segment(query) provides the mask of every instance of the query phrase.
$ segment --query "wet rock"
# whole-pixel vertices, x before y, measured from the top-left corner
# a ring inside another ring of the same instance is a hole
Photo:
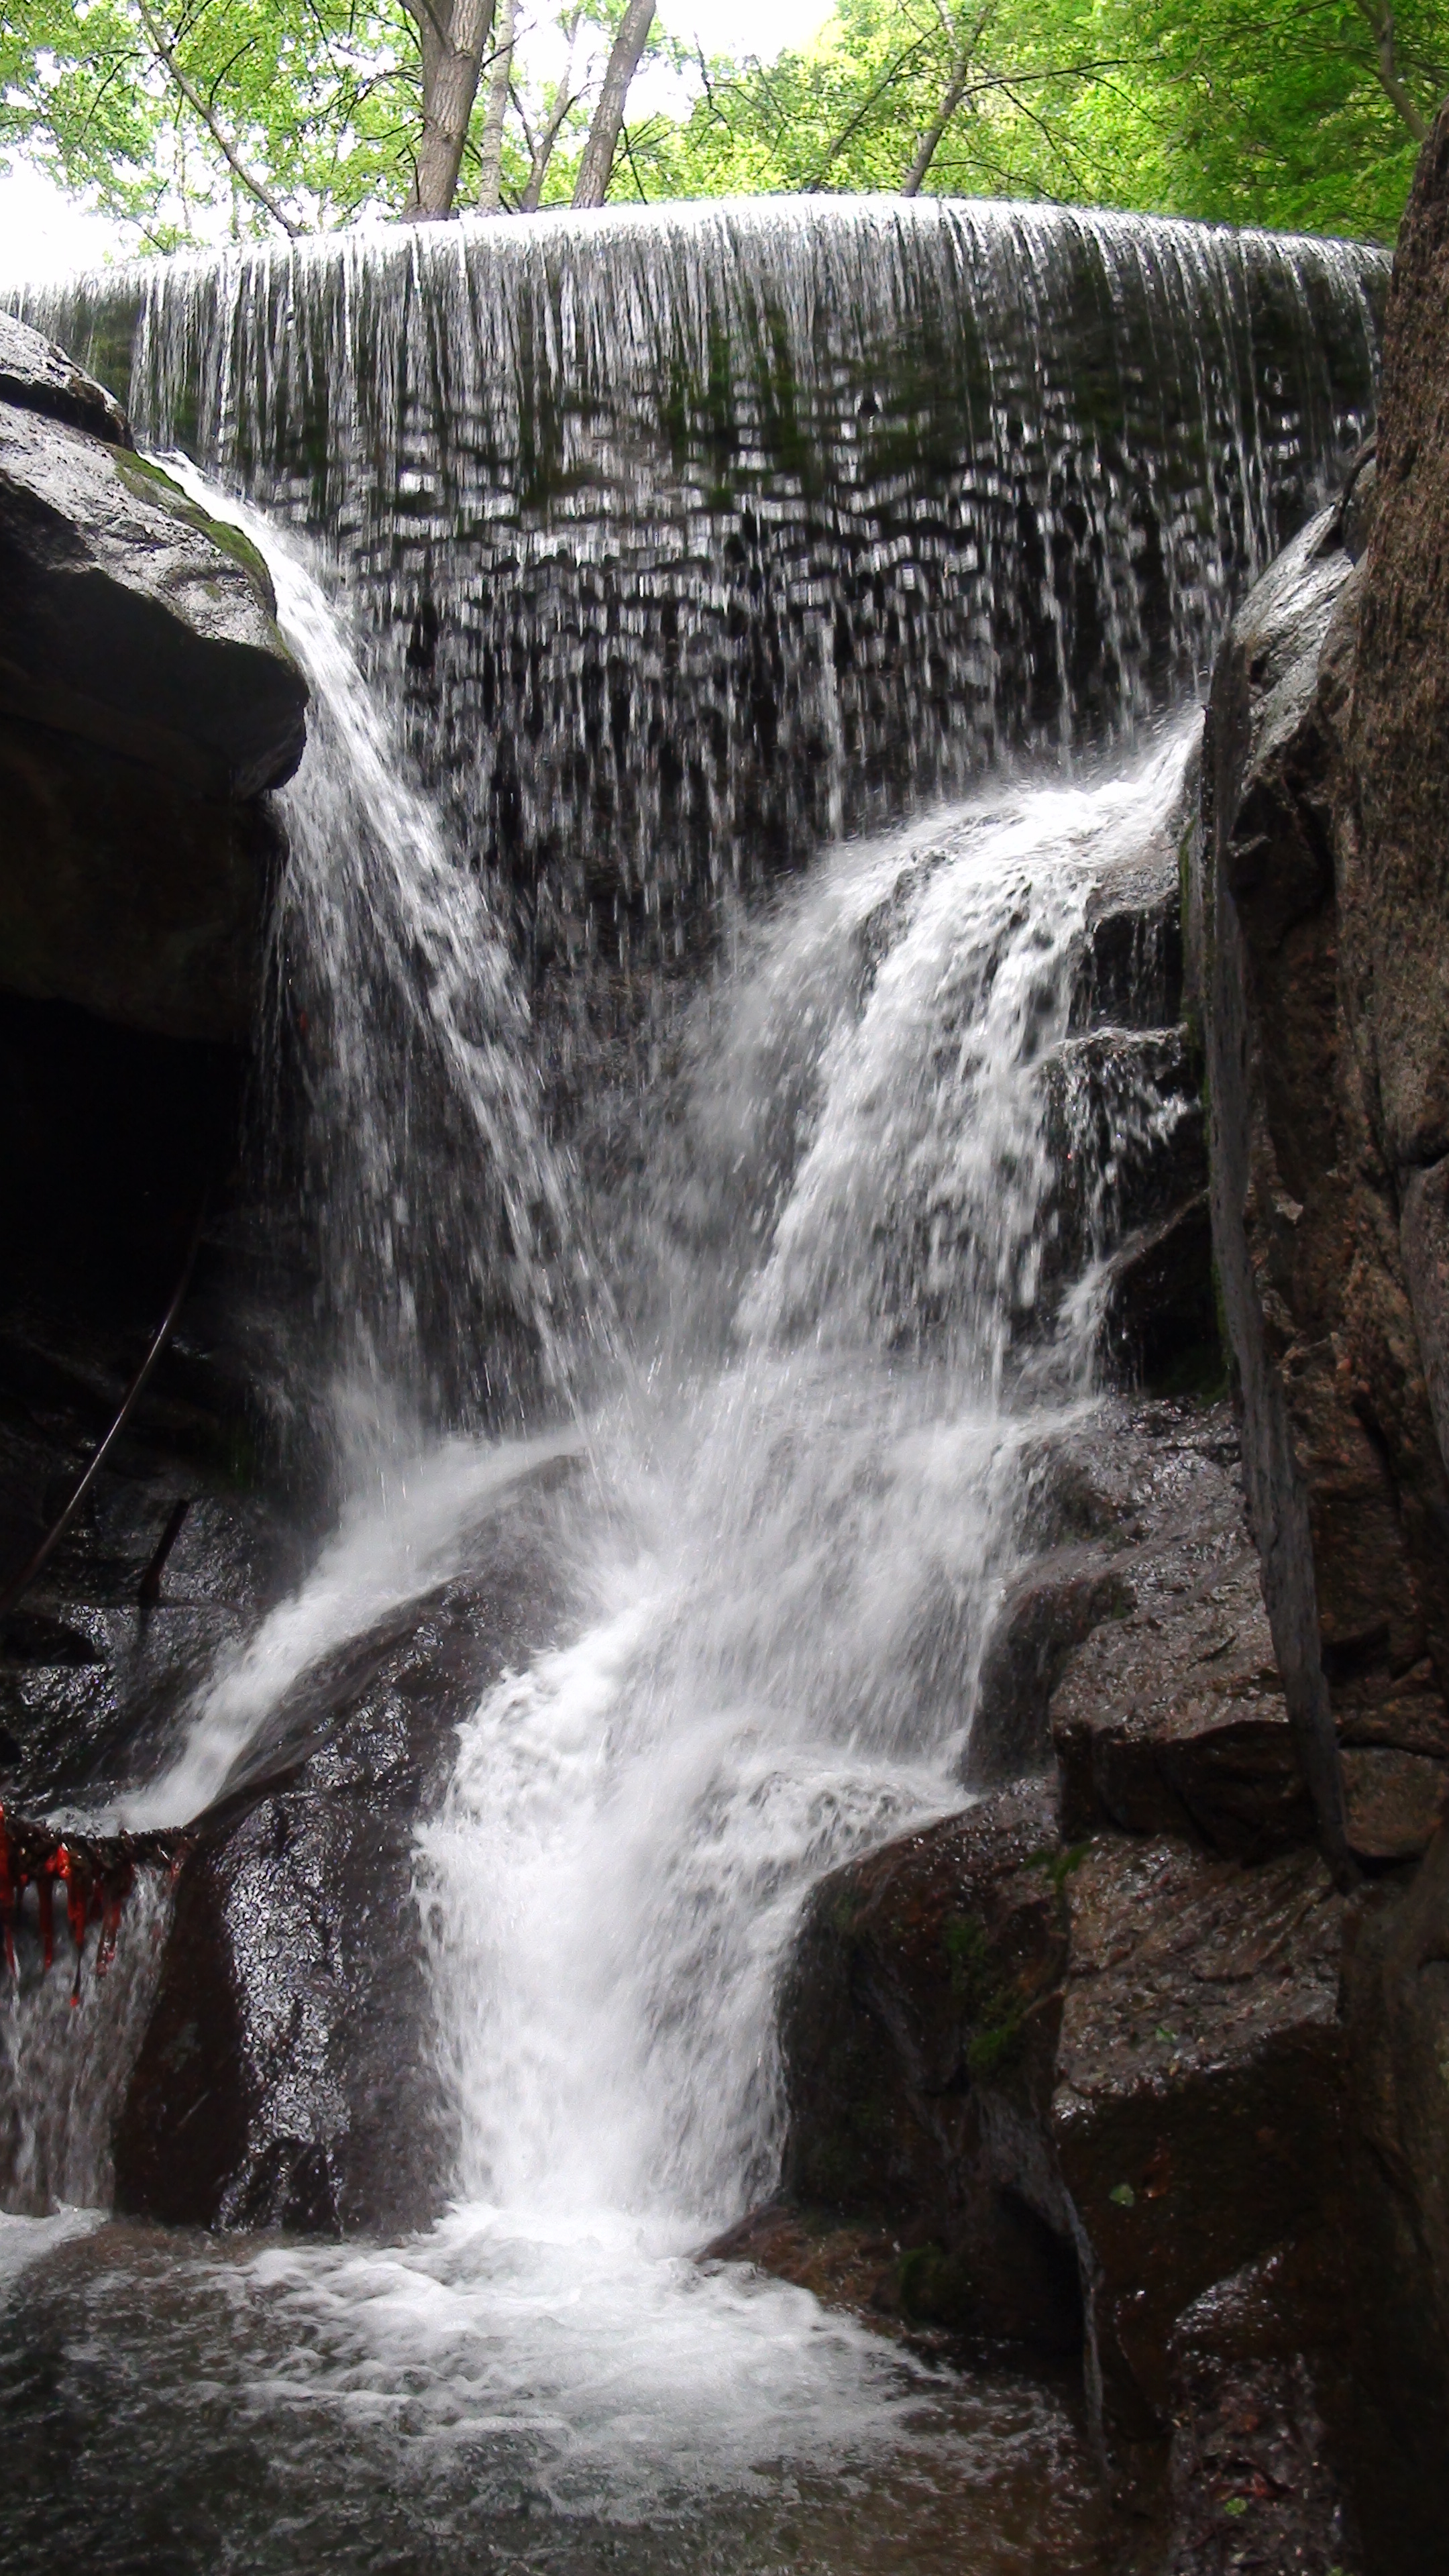
[[[1207,1192],[1202,1189],[1186,1199],[1165,1216],[1128,1234],[1104,1264],[1097,1289],[1102,1346],[1121,1380],[1151,1389],[1177,1384],[1222,1384],[1223,1366],[1213,1279],[1211,1222]]]
[[[795,2207],[869,2217],[891,2233],[897,2252],[871,2282],[873,2303],[964,2336],[1061,2351],[1078,2341],[1081,2320],[1063,2210],[1042,2138],[1065,1951],[1065,1914],[1051,1864],[1056,1832],[1048,1793],[1009,1793],[897,1843],[824,1881],[811,1898],[782,1999],[781,2034],[791,2109],[784,2182]],[[755,2237],[752,2259],[769,2259],[770,2240]]]
[[[1431,1660],[1425,1658],[1399,1677],[1369,1674],[1357,1682],[1348,1679],[1335,1692],[1335,1716],[1340,1743],[1347,1747],[1383,1746],[1449,1762],[1449,1718]]]
[[[1357,459],[1346,496],[1302,537],[1251,596],[1218,659],[1209,707],[1202,838],[1193,862],[1188,944],[1201,997],[1212,1092],[1214,1229],[1228,1320],[1244,1392],[1250,1491],[1279,1658],[1319,1806],[1337,1840],[1343,1815],[1328,1751],[1330,1712],[1343,1730],[1367,1684],[1387,1708],[1401,1679],[1428,1659],[1442,1703],[1449,1691],[1449,1480],[1446,1476],[1444,1174],[1449,1135],[1443,1000],[1449,944],[1439,858],[1449,786],[1440,752],[1448,639],[1436,570],[1449,524],[1449,448],[1437,405],[1445,329],[1441,292],[1449,245],[1449,131],[1441,121],[1421,159],[1390,296],[1377,453]]]
[[[270,577],[248,542],[198,509],[166,475],[135,454],[120,409],[60,352],[8,319],[0,336],[0,794],[11,822],[0,856],[0,979],[11,993],[74,1002],[125,1024],[178,1037],[247,1042],[259,987],[263,913],[281,845],[276,825],[255,800],[294,771],[305,741],[306,684],[276,629]]]
[[[1418,1754],[1384,1746],[1344,1751],[1342,1756],[1351,1848],[1362,1858],[1381,1861],[1415,1859],[1427,1849],[1444,1817],[1449,1781],[1449,1765]]]
[[[1321,2220],[1339,2187],[1342,2147],[1342,2053],[1336,2012],[1343,1907],[1317,1854],[1296,1851],[1249,1870],[1173,1841],[1100,1837],[1066,1878],[1071,1940],[1051,2113],[1051,2142],[1070,2201],[1086,2291],[1091,2390],[1107,2449],[1130,2463],[1134,2444],[1158,2439],[1170,2424],[1170,2341],[1177,2318],[1205,2288]]]
[[[28,410],[128,450],[134,443],[124,409],[106,389],[52,343],[8,313],[0,315],[0,403]]]
[[[1135,1600],[1127,1575],[1099,1546],[1062,1548],[1034,1562],[1009,1590],[989,1635],[978,1681],[972,1730],[962,1774],[966,1786],[980,1790],[1048,1770],[1052,1752],[1048,1707],[1068,1654],[1103,1621],[1127,1615]]]
[[[1356,996],[1372,1009],[1372,1046],[1388,1157],[1396,1170],[1417,1171],[1437,1162],[1449,1148],[1449,919],[1441,857],[1449,809],[1449,777],[1442,754],[1449,700],[1442,548],[1449,521],[1449,442],[1440,399],[1449,338],[1444,299],[1449,270],[1449,121],[1441,114],[1420,162],[1399,242],[1386,324],[1372,527],[1365,554],[1347,739],[1357,831],[1347,887]],[[1416,1317],[1432,1368],[1434,1336],[1415,1296]]]
[[[1438,2564],[1443,2548],[1444,2424],[1449,2418],[1449,1947],[1449,1833],[1439,1831],[1422,1866],[1406,1880],[1398,1873],[1373,1888],[1355,1907],[1345,1978],[1347,2032],[1352,2074],[1350,2134],[1353,2223],[1349,2243],[1352,2297],[1346,2312],[1355,2402],[1354,2481],[1367,2562],[1384,2576]]]
[[[1183,1028],[1097,1031],[1066,1040],[1049,1062],[1049,1144],[1061,1172],[1053,1212],[1060,1238],[1057,1257],[1073,1273],[1123,1233],[1160,1221],[1203,1194],[1207,1180],[1204,1127],[1192,1048]]]
[[[1116,872],[1094,891],[1087,905],[1083,962],[1071,1013],[1073,1029],[1099,1027],[1160,1029],[1179,1020],[1182,1005],[1183,955],[1177,848],[1166,839],[1161,849],[1130,868]]]
[[[1343,2051],[1336,2006],[1344,1908],[1318,1855],[1299,1849],[1248,1869],[1175,1837],[1107,1834],[1064,1848],[1047,1790],[1002,1793],[834,1874],[813,1897],[791,1963],[781,2019],[791,2123],[784,2175],[797,2229],[779,2212],[733,2244],[765,2263],[835,2242],[817,2212],[833,2210],[841,2248],[890,2238],[894,2255],[870,2284],[870,2303],[972,2335],[1059,2350],[1073,2309],[1062,2288],[1064,2256],[1073,2258],[1086,2321],[1089,2390],[1100,2440],[1127,2491],[1147,2498],[1161,2481],[1173,2419],[1174,2332],[1195,2299],[1278,2248],[1321,2243],[1342,2191]],[[1302,2337],[1318,2333],[1305,2294],[1293,2318]],[[860,2294],[861,2264],[844,2260],[840,2284]]]
[[[1448,811],[1449,630],[1441,572],[1449,530],[1449,432],[1440,395],[1449,342],[1449,115],[1441,114],[1421,158],[1394,265],[1376,454],[1359,458],[1349,493],[1250,596],[1214,671],[1205,762],[1203,825],[1191,873],[1187,944],[1209,1061],[1214,1238],[1242,1394],[1248,1490],[1278,1662],[1326,1840],[1377,1874],[1362,1904],[1348,1982],[1359,2423],[1350,2451],[1365,2561],[1386,2576],[1439,2562],[1449,2499],[1442,2431],[1449,2377],[1449,2274],[1439,2206],[1449,2138],[1443,2083],[1443,1803],[1449,1757],[1449,1414],[1445,1355],[1449,1348],[1449,927],[1442,857]]]
[[[429,2222],[446,2204],[456,2149],[452,2113],[430,2055],[431,2018],[416,1879],[416,1827],[446,1777],[454,1732],[489,1684],[542,1643],[554,1610],[536,1525],[521,1502],[490,1543],[484,1572],[413,1604],[303,1678],[281,1704],[237,1787],[198,1827],[177,1884],[174,1919],[154,2008],[116,2132],[116,2205],[127,2213],[174,2223],[394,2234]]]
[[[0,404],[0,710],[142,763],[196,796],[222,801],[242,800],[286,779],[298,765],[305,737],[306,685],[275,629],[269,578],[247,541],[208,519],[160,470],[79,430]]]
[[[1063,1829],[1069,1839],[1109,1821],[1135,1833],[1196,1830],[1217,1848],[1239,1857],[1259,1856],[1312,1837],[1313,1823],[1264,1612],[1256,1555],[1236,1512],[1216,1528],[1183,1530],[1133,1551],[1129,1563],[1135,1598],[1131,1612],[1098,1630],[1072,1655],[1050,1705],[1050,1726],[1061,1774]]]
[[[1346,2535],[1344,2501],[1308,2365],[1301,2356],[1283,2360],[1246,2362],[1224,2371],[1214,2360],[1185,2372],[1169,2465],[1174,2527],[1167,2576],[1217,2576],[1225,2568],[1242,2569],[1246,2576],[1277,2576],[1289,2569],[1307,2576],[1355,2576],[1362,2560]]]
[[[229,803],[196,795],[139,760],[39,724],[0,714],[0,794],[12,827],[6,847],[26,854],[24,864],[0,863],[0,972],[9,991],[41,1001],[65,999],[114,1022],[175,1038],[246,1045],[253,1034],[267,904],[285,853],[279,829],[265,802]]]
[[[1346,1398],[1331,1334],[1339,1299],[1323,1249],[1342,1250],[1354,1164],[1337,1131],[1353,1106],[1338,1097],[1333,866],[1326,834],[1326,776],[1335,754],[1318,693],[1319,655],[1355,574],[1338,540],[1337,513],[1323,513],[1254,590],[1231,630],[1214,671],[1205,751],[1204,828],[1195,859],[1211,1120],[1213,1233],[1228,1329],[1243,1387],[1249,1507],[1261,1548],[1265,1600],[1301,1761],[1328,1841],[1342,1860],[1347,1843],[1319,1621],[1330,1581],[1323,1503],[1362,1541],[1371,1529],[1379,1539],[1370,1591],[1387,1557],[1402,1592],[1401,1547],[1381,1458]]]
[[[1225,1407],[1164,1407],[1154,1413],[1118,1405],[1070,1445],[1054,1443],[1050,1473],[1091,1497],[1097,1536],[1041,1555],[1012,1584],[987,1640],[962,1778],[975,1788],[1056,1766],[1064,1834],[1069,1842],[1109,1824],[1135,1832],[1193,1832],[1235,1857],[1259,1857],[1312,1837],[1313,1822],[1264,1610],[1256,1553],[1244,1519],[1232,1418]]]

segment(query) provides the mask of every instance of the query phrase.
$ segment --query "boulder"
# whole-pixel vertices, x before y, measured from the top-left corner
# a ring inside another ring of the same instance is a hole
[[[1033,1562],[1009,1587],[987,1638],[977,1685],[975,1711],[962,1774],[966,1786],[982,1789],[1048,1771],[1052,1759],[1048,1705],[1069,1653],[1104,1621],[1127,1616],[1135,1599],[1127,1571],[1101,1542],[1060,1548]]]
[[[108,391],[51,342],[8,313],[0,312],[0,404],[27,410],[128,450],[135,446],[123,408]]]
[[[277,631],[270,576],[248,541],[198,508],[169,477],[136,454],[120,407],[57,348],[0,316],[0,805],[0,985],[29,999],[69,1001],[133,1029],[245,1046],[254,1022],[261,975],[263,921],[283,841],[261,794],[293,773],[305,740],[306,683]]]
[[[415,1828],[446,1778],[457,1727],[504,1668],[537,1650],[554,1607],[527,1496],[513,1492],[474,1575],[412,1603],[301,1678],[275,1714],[234,1789],[191,1832],[154,2005],[116,2128],[116,2208],[165,2223],[393,2234],[426,2224],[446,2206],[455,2157],[454,2118],[431,2055],[431,2015],[416,1886]]]
[[[173,1038],[247,1045],[254,1027],[269,896],[285,858],[284,836],[266,801],[228,802],[196,796],[153,767],[74,736],[0,714],[0,796],[8,820],[0,842],[0,978],[11,992],[38,1001],[67,1000],[113,1023]]]
[[[244,538],[208,518],[160,469],[77,428],[0,404],[0,712],[137,761],[192,795],[221,802],[246,799],[292,775],[305,741],[306,684],[272,622],[275,602],[264,566]]]
[[[1082,2271],[1089,2339],[1089,2391],[1107,2452],[1130,2471],[1136,2444],[1157,2444],[1172,2426],[1172,2334],[1185,2309],[1209,2287],[1276,2247],[1319,2229],[1341,2193],[1342,2057],[1337,2008],[1343,1906],[1317,1853],[1298,1850],[1248,1869],[1167,1838],[1097,1837],[1064,1880],[1069,1916],[1069,1954],[1051,2105],[1050,2144],[1069,2202]]]
[[[884,2228],[888,2249],[869,2282],[874,2306],[949,2328],[957,2336],[1053,2352],[1080,2341],[1080,2311],[1066,2215],[1047,2146],[1045,2121],[1067,1948],[1051,1793],[1015,1791],[897,1841],[821,1882],[809,1903],[781,1998],[780,2031],[790,2110],[783,2183],[791,2205]],[[787,2263],[794,2278],[802,2247],[827,2278],[841,2266],[812,2255],[820,2228],[786,2233],[777,2216],[772,2233],[755,2227],[713,2249]]]
[[[1302,2354],[1274,2348],[1282,2338],[1273,2332],[1287,2307],[1284,2279],[1272,2263],[1256,2266],[1190,2308],[1175,2337],[1175,2407],[1169,2473],[1173,2529],[1167,2576],[1216,2576],[1227,2567],[1249,2576],[1276,2576],[1289,2569],[1306,2576],[1358,2576],[1361,2565],[1314,2374]],[[1242,2350],[1244,2323],[1259,2328]]]
[[[1173,1837],[1101,1833],[1074,1847],[1059,1842],[1049,1790],[1003,1792],[835,1873],[811,1897],[784,1989],[781,2026],[789,2106],[787,2202],[713,2249],[814,2276],[835,2293],[973,2337],[1059,2351],[1081,2302],[1097,2435],[1126,2492],[1148,2499],[1161,2486],[1174,2419],[1178,2323],[1208,2289],[1286,2247],[1316,2281],[1342,2198],[1343,2052],[1336,2005],[1344,1907],[1318,1854],[1301,1848],[1248,1869]],[[1325,2323],[1305,2291],[1288,2310],[1289,2347],[1316,2350]]]
[[[1236,1432],[1227,1406],[1133,1408],[1119,1403],[1051,1453],[1050,1474],[1071,1492],[1090,1491],[1095,1535],[1048,1548],[1011,1583],[986,1641],[962,1777],[976,1789],[1056,1768],[1066,1840],[1112,1825],[1127,1831],[1192,1833],[1235,1858],[1259,1857],[1312,1838],[1314,1823],[1265,1616],[1257,1557],[1243,1515]]]
[[[1345,1750],[1342,1756],[1350,1847],[1360,1857],[1378,1862],[1414,1859],[1427,1850],[1444,1817],[1449,1789],[1449,1763],[1387,1745]]]

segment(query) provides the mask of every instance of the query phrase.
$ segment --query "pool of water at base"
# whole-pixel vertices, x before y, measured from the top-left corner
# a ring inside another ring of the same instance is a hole
[[[478,2212],[457,2214],[434,2237],[390,2249],[202,2236],[77,2213],[0,2226],[0,2568],[102,2563],[110,2576],[288,2576],[325,2566],[329,2576],[694,2576],[947,2576],[1121,2576],[1124,2545],[1093,2475],[1076,2390],[1003,2368],[958,2370],[922,2361],[794,2290],[733,2267],[695,2267],[624,2244],[560,2246],[549,2277],[512,2278],[517,2332],[511,2330],[493,2241],[489,2306],[409,2337],[397,2283],[457,2294],[460,2248],[490,2231]],[[641,2277],[654,2273],[661,2305],[684,2322],[673,2368],[659,2369],[657,2316],[644,2373],[628,2330],[610,2347],[597,2328],[604,2279],[637,2314]],[[564,2389],[581,2304],[591,2315],[586,2376]],[[509,2398],[490,2385],[489,2342],[508,2338]],[[589,2420],[608,2430],[609,2468],[590,2450]],[[723,2376],[714,2386],[693,2376],[706,2344]],[[516,2377],[520,2337],[534,2386]]]

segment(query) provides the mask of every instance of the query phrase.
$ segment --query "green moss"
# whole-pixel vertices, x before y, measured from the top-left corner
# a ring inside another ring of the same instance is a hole
[[[269,614],[275,614],[275,596],[269,570],[260,552],[239,529],[211,517],[185,493],[169,474],[146,458],[118,449],[112,457],[117,475],[137,497],[161,501],[182,520],[240,566],[259,592]]]
[[[1090,1848],[1090,1842],[1084,1840],[1069,1846],[1063,1846],[1053,1850],[1044,1849],[1031,1855],[1028,1866],[1038,1867],[1044,1870],[1059,1897],[1064,1891],[1066,1880],[1080,1868]],[[1114,1611],[1113,1616],[1127,1616],[1125,1609],[1120,1612]]]
[[[950,1966],[951,1991],[971,2032],[963,2052],[968,2073],[982,2080],[1003,2070],[1016,2055],[1025,2018],[1025,2002],[1016,1984],[1000,1975],[993,1960],[991,1939],[984,1925],[974,1916],[949,1917],[942,1928],[942,1941]]]
[[[965,2054],[967,2070],[974,2079],[983,2080],[1004,2070],[1015,2058],[1019,2050],[1024,2014],[1023,2008],[1018,2004],[1006,2012],[999,2021],[977,2032],[969,2043]]]

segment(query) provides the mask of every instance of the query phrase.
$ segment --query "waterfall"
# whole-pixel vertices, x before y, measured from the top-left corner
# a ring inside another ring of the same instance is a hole
[[[412,738],[468,861],[507,892],[534,975],[547,982],[560,1095],[588,1085],[599,1034],[659,1013],[657,970],[689,962],[720,893],[1020,757],[1133,741],[1147,720],[1202,684],[1230,605],[1329,490],[1371,420],[1385,257],[1370,248],[1059,209],[880,198],[742,202],[374,231],[160,263],[25,297],[24,314],[128,391],[138,433],[327,542],[365,639],[368,669],[405,703]]]
[[[287,806],[267,1045],[316,1291],[308,1344],[351,1481],[310,1573],[210,1678],[160,1776],[128,1785],[119,1819],[176,1824],[264,1774],[291,1685],[348,1640],[459,1575],[486,1582],[491,1532],[533,1467],[577,1461],[539,1508],[559,1610],[548,1644],[498,1675],[459,1728],[413,1842],[415,1917],[432,2014],[418,2042],[456,2117],[448,2214],[400,2244],[141,2247],[86,2347],[133,2445],[168,2405],[196,2494],[223,2485],[248,2564],[430,2564],[435,2546],[528,2566],[672,2565],[678,2516],[727,2572],[811,2561],[789,2517],[803,2498],[836,2576],[888,2563],[923,2492],[940,2524],[914,2566],[1088,2567],[1078,2454],[1052,2402],[937,2381],[797,2291],[692,2258],[778,2178],[782,2129],[773,1999],[801,1904],[823,1872],[892,1833],[957,1806],[985,1635],[1026,1549],[1044,1449],[1091,1411],[1104,1265],[1190,1102],[1174,1031],[1088,1030],[1092,901],[1115,874],[1138,886],[1180,839],[1196,686],[1239,589],[1330,482],[1371,418],[1381,260],[1369,251],[1050,210],[838,202],[434,227],[171,263],[26,301],[26,314],[128,380],[139,433],[235,491],[315,690],[312,741]],[[1168,1016],[1161,963],[1144,952],[1128,1017]],[[285,2022],[284,1934],[269,1926],[269,2028]],[[269,2473],[226,2466],[241,2421]],[[62,2245],[74,2281],[107,2231]],[[160,2393],[124,2346],[130,2316]]]
[[[395,1450],[425,1425],[518,1414],[531,1391],[566,1392],[572,1359],[601,1315],[573,1221],[568,1171],[545,1136],[525,997],[486,889],[459,859],[435,805],[412,781],[394,723],[359,671],[344,628],[305,561],[253,510],[218,493],[180,456],[166,466],[202,506],[236,524],[265,555],[273,579],[278,621],[311,689],[307,747],[298,774],[277,796],[288,852],[272,916],[260,1090],[268,1111],[267,1158],[274,1204],[288,1178],[317,1290],[309,1356],[331,1383],[323,1425],[349,1454],[344,1472],[356,1478],[359,1448]],[[300,1135],[286,1117],[301,1100]]]

